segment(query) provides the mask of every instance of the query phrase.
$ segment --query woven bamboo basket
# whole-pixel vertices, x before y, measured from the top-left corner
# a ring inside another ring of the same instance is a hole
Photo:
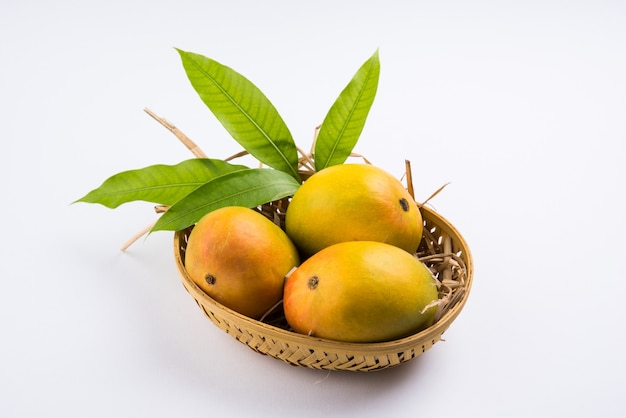
[[[284,319],[281,305],[259,321],[248,318],[218,303],[201,290],[187,275],[184,264],[186,245],[192,227],[176,232],[174,236],[174,251],[176,264],[184,286],[208,318],[218,327],[256,352],[281,360],[292,365],[325,370],[372,371],[398,366],[422,354],[442,339],[442,335],[457,317],[465,304],[471,287],[473,275],[473,263],[470,251],[465,241],[453,225],[433,210],[423,205],[421,211],[424,222],[424,232],[422,241],[416,255],[429,267],[440,284],[437,316],[434,324],[425,330],[405,338],[387,342],[373,343],[347,343],[317,338],[292,332]],[[288,199],[263,205],[259,210],[268,217],[284,227],[284,215]]]

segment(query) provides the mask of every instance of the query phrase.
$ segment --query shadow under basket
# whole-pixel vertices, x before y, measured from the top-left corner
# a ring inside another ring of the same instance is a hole
[[[239,341],[258,353],[270,356],[292,365],[326,370],[373,371],[400,365],[422,354],[442,339],[442,335],[460,313],[469,295],[473,277],[473,263],[470,251],[465,241],[453,225],[433,210],[424,206],[420,208],[424,222],[423,238],[416,254],[431,270],[439,282],[438,312],[434,324],[421,332],[393,341],[373,343],[347,343],[317,338],[290,331],[282,313],[282,306],[278,307],[278,311],[266,316],[263,322],[251,319],[219,304],[200,289],[188,276],[184,264],[186,244],[192,227],[176,232],[174,238],[174,251],[176,264],[184,286],[208,318],[218,327]],[[284,211],[278,201],[265,205],[259,210],[267,216],[284,225]]]

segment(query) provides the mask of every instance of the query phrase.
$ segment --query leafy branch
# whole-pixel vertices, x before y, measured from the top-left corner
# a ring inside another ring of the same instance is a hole
[[[312,174],[331,165],[342,164],[349,156],[358,155],[352,152],[362,131],[377,90],[380,70],[378,50],[362,65],[335,101],[316,133],[310,153],[306,153],[297,146],[285,122],[268,98],[249,80],[234,70],[202,55],[177,49],[188,79],[200,98],[227,131],[244,149],[241,153],[223,160],[210,158],[188,137],[168,121],[145,109],[149,115],[175,135],[196,157],[173,165],[159,164],[116,174],[75,202],[97,203],[113,209],[130,201],[145,201],[157,204],[156,209],[163,216],[125,244],[124,249],[140,236],[151,231],[164,230],[179,230],[195,223],[205,214],[220,207],[233,205],[255,207],[293,195],[302,182],[300,173]],[[230,163],[231,158],[249,153],[266,167],[254,168]]]

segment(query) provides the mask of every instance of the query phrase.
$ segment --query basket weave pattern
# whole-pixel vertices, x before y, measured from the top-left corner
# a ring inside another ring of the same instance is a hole
[[[291,365],[328,370],[371,371],[397,366],[422,354],[442,339],[442,335],[456,318],[467,300],[473,277],[473,263],[468,246],[455,227],[431,209],[424,206],[421,210],[424,221],[424,232],[422,241],[416,254],[431,270],[440,283],[438,310],[435,323],[424,331],[399,340],[377,343],[346,343],[302,335],[291,331],[282,314],[282,305],[260,322],[250,319],[219,304],[203,292],[187,275],[184,265],[184,257],[187,241],[192,228],[176,232],[174,238],[174,251],[176,263],[184,286],[208,318],[218,327],[256,352],[281,360]],[[282,200],[262,206],[260,211],[280,225],[284,227],[284,215],[288,201]]]

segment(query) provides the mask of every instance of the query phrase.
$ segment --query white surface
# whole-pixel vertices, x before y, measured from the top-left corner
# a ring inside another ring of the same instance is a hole
[[[624,416],[626,379],[624,243],[626,128],[626,5],[619,1],[343,1],[288,2],[220,1],[87,2],[8,0],[0,5],[1,212],[5,233],[0,245],[0,417],[173,417],[228,416],[457,417],[555,417]],[[467,306],[439,344],[421,357],[393,370],[373,374],[327,373],[293,367],[256,354],[209,323],[181,285],[172,258],[171,233],[156,233],[121,254],[119,245],[154,218],[150,204],[130,204],[113,211],[95,205],[69,204],[116,172],[158,163],[172,164],[192,156],[173,136],[142,112],[145,106],[173,122],[212,156],[223,158],[239,149],[196,96],[186,78],[174,47],[204,54],[238,70],[258,85],[278,107],[300,145],[308,149],[313,130],[358,67],[379,47],[382,66],[378,95],[357,150],[392,172],[401,174],[405,157],[413,162],[417,196],[424,198],[445,182],[452,182],[433,202],[436,209],[457,226],[471,246],[476,266],[475,283]]]

